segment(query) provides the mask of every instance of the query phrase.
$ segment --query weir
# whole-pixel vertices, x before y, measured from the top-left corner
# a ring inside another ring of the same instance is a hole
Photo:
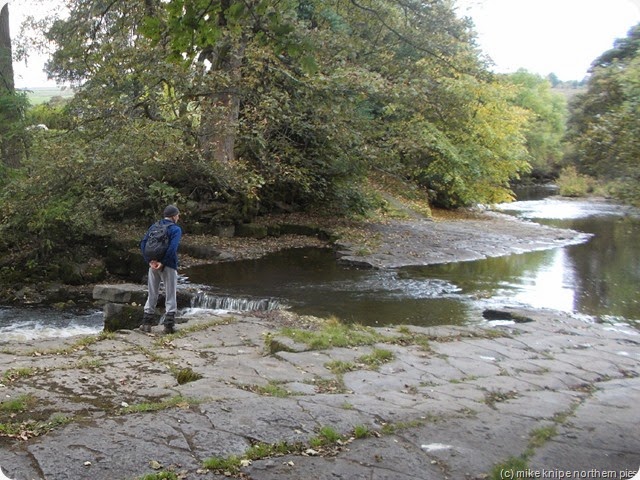
[[[286,308],[278,299],[270,298],[249,298],[213,295],[205,292],[200,292],[191,297],[191,307],[216,310],[226,310],[239,312],[250,311],[263,311],[280,310]]]
[[[138,327],[142,318],[142,307],[146,300],[147,291],[146,286],[135,284],[115,284],[111,285],[95,285],[93,293],[94,299],[104,302],[104,331],[114,331],[122,329],[133,329]],[[288,307],[275,298],[259,298],[216,295],[201,291],[196,288],[183,286],[178,288],[177,297],[179,309],[189,308],[196,308],[214,310],[225,310],[233,312],[268,311],[284,309]],[[158,310],[162,309],[164,298],[162,294],[160,296]]]

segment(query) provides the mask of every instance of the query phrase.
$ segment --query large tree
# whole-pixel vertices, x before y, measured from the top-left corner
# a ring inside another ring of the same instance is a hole
[[[511,103],[511,91],[487,72],[476,50],[470,23],[455,16],[451,1],[327,0],[276,1],[130,0],[71,0],[67,17],[54,21],[46,36],[56,47],[47,69],[54,78],[80,87],[68,110],[79,126],[66,137],[52,137],[38,144],[41,159],[56,158],[58,171],[77,172],[77,177],[52,186],[51,195],[63,194],[66,209],[70,182],[75,182],[84,202],[108,213],[133,214],[174,196],[193,201],[196,209],[213,200],[223,201],[242,216],[255,213],[255,208],[367,207],[360,193],[369,172],[384,171],[418,184],[439,204],[450,207],[508,199],[509,181],[527,168],[524,131],[526,112]]]
[[[12,60],[12,55],[11,38],[9,24],[9,13],[8,4],[5,4],[0,11],[0,93],[13,93],[14,89],[14,76]]]
[[[631,201],[640,202],[640,165],[638,160],[640,156],[640,124],[639,120],[640,90],[640,24],[629,30],[627,37],[616,40],[613,48],[605,52],[592,63],[586,92],[576,97],[571,104],[567,137],[574,147],[567,160],[578,166],[580,172],[618,183],[619,187],[617,193]]]
[[[506,82],[513,84],[516,88],[514,103],[530,112],[530,118],[525,128],[526,143],[532,169],[531,176],[541,179],[547,178],[556,174],[562,158],[562,141],[566,127],[567,107],[565,97],[552,91],[550,80],[524,70],[520,70],[515,73],[504,76]]]
[[[12,45],[9,24],[9,13],[8,4],[5,4],[0,11],[0,145],[1,165],[12,168],[16,168],[20,165],[23,152],[22,143],[23,126],[21,121],[26,105],[26,99],[24,94],[16,93],[15,89],[12,56]]]

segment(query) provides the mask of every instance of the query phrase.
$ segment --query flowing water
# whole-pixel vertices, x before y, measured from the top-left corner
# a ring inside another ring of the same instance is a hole
[[[475,261],[388,270],[364,270],[339,265],[330,249],[302,249],[279,252],[260,259],[194,267],[186,273],[192,282],[211,286],[213,294],[234,297],[270,298],[298,313],[322,316],[334,315],[344,320],[370,325],[408,324],[423,325],[462,324],[480,318],[483,309],[517,306],[559,310],[607,321],[637,324],[640,316],[640,211],[604,201],[582,201],[551,196],[546,198],[526,200],[500,205],[496,209],[526,220],[593,234],[589,241],[578,245]]]
[[[532,198],[518,195],[523,200],[495,207],[500,211],[539,223],[593,234],[590,240],[578,245],[475,261],[388,270],[360,269],[339,265],[332,249],[296,249],[278,252],[259,259],[193,267],[184,272],[190,283],[203,286],[205,291],[193,305],[199,308],[233,310],[287,308],[298,313],[325,317],[332,315],[346,321],[378,326],[403,324],[422,325],[464,324],[480,319],[483,309],[523,306],[558,310],[610,322],[638,325],[640,318],[640,216],[638,210],[602,201],[569,200],[558,197]],[[15,338],[37,338],[99,332],[102,328],[101,312],[96,312],[81,316],[52,311],[0,308],[0,343]]]
[[[0,307],[0,343],[16,340],[27,340],[68,337],[85,334],[95,334],[102,330],[103,324],[102,310],[82,314],[78,314],[47,309],[24,309]]]

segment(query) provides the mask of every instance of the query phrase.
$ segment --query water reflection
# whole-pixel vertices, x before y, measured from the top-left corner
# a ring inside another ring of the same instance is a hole
[[[378,271],[349,268],[339,265],[331,249],[302,249],[279,252],[260,259],[194,267],[185,272],[191,283],[208,285],[211,294],[230,297],[271,298],[298,313],[325,317],[333,315],[343,320],[370,325],[456,325],[479,319],[484,308],[501,308],[511,306],[528,306],[553,309],[626,322],[640,322],[640,215],[637,210],[608,203],[555,198],[529,199],[499,206],[503,212],[536,222],[593,234],[587,243],[548,250],[468,262]],[[0,307],[0,343],[14,339],[57,337],[99,332],[102,328],[102,312],[81,316],[53,311],[25,309],[4,309]]]
[[[480,317],[479,312],[485,308],[501,308],[511,306],[527,306],[572,312],[591,316],[635,320],[640,319],[640,246],[637,240],[640,234],[640,216],[636,210],[604,202],[591,202],[549,198],[542,200],[530,200],[499,206],[503,211],[522,218],[553,226],[595,234],[587,243],[548,250],[466,262],[382,271],[347,268],[339,265],[331,251],[310,249],[282,252],[257,260],[197,267],[186,272],[192,282],[213,285],[214,289],[228,295],[275,296],[298,313],[322,316],[335,315],[344,320],[371,325],[400,324],[434,325],[464,323]]]
[[[543,224],[595,234],[588,243],[563,248],[554,252],[555,256],[550,260],[551,264],[546,267],[541,266],[538,284],[549,284],[562,280],[562,284],[548,291],[548,295],[541,300],[534,296],[527,297],[527,302],[535,306],[536,302],[550,308],[559,308],[556,303],[564,310],[602,317],[610,316],[634,320],[640,319],[640,246],[638,242],[640,235],[640,215],[636,209],[602,201],[598,202],[573,201],[551,198],[536,202],[517,202],[502,209],[520,217],[530,219]],[[571,304],[564,305],[562,297],[574,296]],[[543,276],[545,271],[554,271],[553,275]]]
[[[467,317],[468,306],[460,300],[460,288],[451,282],[435,277],[421,278],[395,270],[381,271],[351,268],[339,265],[332,250],[308,248],[278,252],[260,259],[193,267],[186,272],[192,283],[211,285],[215,294],[237,296],[276,297],[296,313],[320,316],[336,316],[343,320],[371,325],[402,324],[418,324],[427,325],[463,323]]]

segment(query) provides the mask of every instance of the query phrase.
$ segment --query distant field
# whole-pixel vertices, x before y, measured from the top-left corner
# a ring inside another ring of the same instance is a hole
[[[52,97],[60,96],[64,98],[68,98],[73,96],[73,91],[68,88],[64,89],[59,87],[36,87],[32,88],[24,88],[18,90],[26,92],[31,105],[36,105],[48,102]]]
[[[575,95],[585,93],[587,89],[586,85],[581,87],[573,88],[552,88],[553,92],[564,95],[567,100],[571,100]]]

